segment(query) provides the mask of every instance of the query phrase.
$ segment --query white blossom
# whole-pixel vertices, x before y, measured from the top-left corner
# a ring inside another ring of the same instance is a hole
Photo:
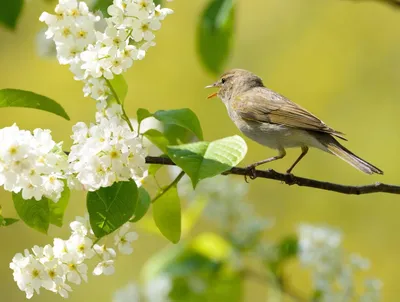
[[[63,240],[59,238],[54,238],[53,243],[53,249],[54,257],[61,259],[62,257],[68,253],[67,244],[66,246],[66,241]]]
[[[84,258],[80,257],[81,256],[76,253],[66,253],[61,260],[63,264],[63,267],[66,272],[66,277],[68,281],[76,284],[80,284],[83,279],[86,283],[87,281],[87,277],[88,265],[83,262]]]
[[[131,179],[138,181],[138,186],[145,171],[145,159],[146,151],[143,146],[140,138],[136,132],[131,131],[125,121],[120,117],[121,109],[120,105],[116,105],[97,113],[96,117],[97,123],[89,126],[83,123],[76,124],[73,128],[73,135],[71,136],[74,141],[68,160],[70,164],[70,171],[74,176],[80,185],[77,189],[82,188],[89,191],[94,191],[102,187],[107,187],[118,181],[127,181]]]
[[[92,247],[93,243],[93,242],[90,238],[76,234],[73,234],[67,241],[66,243],[67,247],[69,253],[75,253],[80,257],[83,259],[88,259],[92,258],[95,254],[95,253]]]
[[[133,248],[131,247],[131,243],[136,240],[137,240],[138,236],[136,232],[129,232],[130,227],[129,223],[126,223],[120,228],[118,232],[115,236],[114,239],[114,243],[118,248],[119,251],[124,254],[130,254],[133,252]]]
[[[99,246],[101,245],[95,244],[93,248],[96,253],[105,260],[111,260],[115,258],[116,257],[116,253],[114,249],[112,248],[110,248],[105,245]]]
[[[25,291],[27,299],[31,298],[35,293],[39,294],[41,288],[51,291],[58,294],[63,298],[67,298],[72,290],[70,283],[81,284],[82,280],[87,282],[88,266],[87,260],[92,258],[96,254],[102,259],[96,265],[93,271],[93,275],[110,275],[114,273],[115,269],[114,265],[116,257],[116,251],[112,248],[103,245],[93,244],[93,232],[88,222],[88,216],[83,217],[76,217],[76,220],[70,223],[71,231],[71,236],[66,240],[58,238],[54,239],[53,245],[49,244],[43,247],[35,246],[30,251],[25,249],[24,254],[19,253],[15,255],[10,264],[14,278],[20,290]],[[125,251],[131,249],[130,244],[133,240],[137,238],[137,234],[133,232],[128,232],[129,226],[127,223],[119,234],[121,239],[115,242],[119,246]]]
[[[105,261],[99,262],[97,266],[95,268],[93,272],[93,274],[98,276],[99,275],[103,274],[106,275],[110,275],[114,273],[115,272],[114,261],[115,260],[107,260]]]
[[[44,12],[40,17],[40,21],[45,22],[48,28],[45,34],[47,39],[53,39],[56,45],[57,57],[60,63],[70,65],[70,69],[74,74],[76,80],[85,81],[84,94],[100,101],[105,100],[110,94],[107,83],[104,79],[113,79],[114,75],[121,74],[131,67],[134,61],[143,59],[149,47],[154,46],[154,32],[161,28],[161,22],[165,17],[173,12],[172,10],[155,6],[152,0],[114,0],[107,10],[111,17],[105,19],[101,16],[90,12],[86,3],[73,0],[60,0],[55,9],[55,15]]]
[[[89,217],[89,215],[87,214],[83,217],[77,216],[74,221],[70,223],[70,228],[72,232],[72,234],[76,234],[81,236],[94,235],[92,230],[90,226]]]
[[[20,130],[15,123],[13,126],[0,129],[0,186],[4,186],[5,190],[17,193],[21,192],[22,198],[27,199],[34,198],[39,201],[42,197],[46,197],[56,202],[59,200],[64,189],[64,183],[63,181],[66,177],[67,165],[67,157],[62,150],[62,143],[57,144],[53,141],[49,130],[35,129],[32,134],[30,131]]]
[[[43,264],[39,262],[36,258],[27,251],[25,251],[25,255],[20,254],[16,254],[12,261],[10,264],[10,268],[15,272],[13,273],[14,279],[17,283],[19,289],[26,292],[26,296],[29,300],[33,296],[34,292],[39,293],[41,285],[43,280],[46,280],[47,276]]]

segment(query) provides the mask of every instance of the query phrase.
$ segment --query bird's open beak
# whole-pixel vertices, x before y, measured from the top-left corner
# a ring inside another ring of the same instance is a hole
[[[216,92],[211,94],[206,98],[209,99],[210,99],[217,96],[218,92]],[[209,85],[204,88],[212,88],[217,87],[217,83],[215,83],[210,85]]]

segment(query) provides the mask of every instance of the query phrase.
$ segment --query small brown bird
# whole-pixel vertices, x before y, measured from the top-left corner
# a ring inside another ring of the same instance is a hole
[[[281,95],[265,87],[261,79],[251,72],[240,69],[233,69],[222,75],[218,81],[205,88],[219,87],[218,92],[211,94],[208,98],[218,96],[226,106],[229,116],[243,134],[262,145],[278,150],[278,155],[271,157],[248,166],[253,171],[259,165],[283,158],[286,154],[285,148],[300,147],[303,152],[286,172],[290,174],[293,169],[307,153],[310,146],[337,156],[359,170],[368,174],[383,174],[383,171],[357,156],[338,142],[335,137],[345,140],[344,134],[333,129],[328,126],[318,118],[303,108]]]

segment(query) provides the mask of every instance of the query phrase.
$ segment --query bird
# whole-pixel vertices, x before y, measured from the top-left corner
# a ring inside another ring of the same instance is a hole
[[[356,155],[340,143],[337,139],[347,140],[342,132],[337,131],[330,127],[312,113],[280,94],[264,86],[262,79],[253,73],[243,69],[233,69],[226,72],[214,83],[204,88],[218,88],[217,92],[211,94],[207,98],[219,97],[225,105],[230,118],[243,134],[254,141],[264,146],[277,150],[278,154],[274,156],[254,163],[246,167],[250,173],[251,178],[255,178],[255,168],[263,164],[284,158],[287,148],[301,148],[301,154],[285,173],[291,174],[296,165],[301,161],[308,152],[310,147],[324,151],[340,158],[355,168],[367,174],[383,174],[382,170]]]

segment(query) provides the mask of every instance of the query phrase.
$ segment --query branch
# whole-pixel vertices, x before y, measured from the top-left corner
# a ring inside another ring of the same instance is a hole
[[[396,8],[400,8],[400,0],[380,0],[376,2],[378,2],[385,3],[391,5]],[[368,1],[366,0],[353,0],[355,2],[359,2],[357,3]]]
[[[286,174],[277,172],[271,169],[265,171],[261,170],[256,170],[255,173],[256,178],[265,178],[280,181],[288,185],[295,185],[314,188],[324,190],[336,192],[344,194],[356,195],[382,192],[383,193],[400,194],[400,186],[380,183],[356,186],[345,185],[327,182],[306,178],[296,176],[292,174]],[[175,165],[170,158],[164,157],[158,157],[146,156],[146,164]],[[250,176],[254,175],[249,170],[244,168],[235,167],[230,170],[223,173],[223,175],[233,174],[237,175]]]

